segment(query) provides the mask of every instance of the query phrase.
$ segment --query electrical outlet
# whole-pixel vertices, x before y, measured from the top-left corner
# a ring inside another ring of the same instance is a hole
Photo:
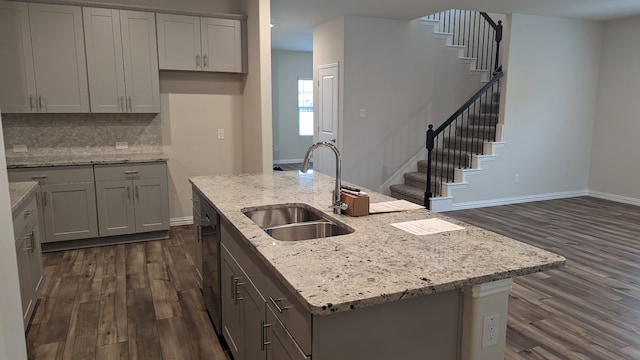
[[[22,152],[26,152],[28,151],[27,146],[26,144],[21,144],[15,145],[14,143],[13,148],[13,152],[16,153]]]
[[[519,174],[516,173],[514,177],[514,183],[517,183],[515,184],[519,183],[520,179],[520,178]]]
[[[491,346],[497,345],[499,341],[500,318],[500,314],[493,314],[495,315],[486,316],[484,317],[482,346],[484,348]]]
[[[220,139],[224,139],[225,134],[224,133],[224,129],[218,129],[217,132],[217,138]]]
[[[119,150],[128,149],[128,142],[116,142],[116,149]]]

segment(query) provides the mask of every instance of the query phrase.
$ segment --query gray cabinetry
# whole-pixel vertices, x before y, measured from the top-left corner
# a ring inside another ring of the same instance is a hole
[[[122,112],[145,112],[149,113],[160,112],[159,80],[157,56],[155,17],[153,13],[99,8],[83,8],[86,50],[92,113],[105,112],[109,113]]]
[[[155,16],[157,20],[159,68],[165,70],[180,70],[222,72],[234,72],[238,73],[243,71],[241,20],[212,18],[159,13]]]
[[[33,193],[28,200],[13,213],[13,221],[20,288],[22,303],[23,318],[25,327],[25,330],[33,313],[36,302],[42,285],[43,273],[41,258],[40,233],[38,225],[38,211],[36,197],[36,193]]]
[[[53,242],[89,238],[98,236],[95,190],[93,168],[90,164],[86,166],[75,166],[47,167],[20,169],[10,169],[9,174],[9,182],[24,181],[38,181],[40,185],[39,196],[42,200],[42,213],[41,222],[44,226],[44,237],[43,242]]]
[[[267,360],[298,360],[311,359],[300,348],[293,339],[287,330],[287,328],[279,321],[275,311],[271,307],[267,307],[267,321],[270,331],[265,333],[265,340],[268,345],[266,349]]]
[[[155,163],[128,165],[95,165],[97,200],[99,227],[100,236],[108,236],[157,231],[169,229],[168,196],[166,163]]]

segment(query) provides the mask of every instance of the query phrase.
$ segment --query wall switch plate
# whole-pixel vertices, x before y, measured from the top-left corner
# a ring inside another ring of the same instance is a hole
[[[26,152],[28,151],[27,146],[26,144],[19,144],[15,145],[14,143],[13,148],[13,152],[16,153],[22,152]]]
[[[492,315],[486,316],[485,315],[484,320],[482,336],[482,348],[497,345],[499,341],[500,318],[500,314],[496,314]]]
[[[128,142],[116,142],[116,148],[117,150],[128,149]]]
[[[516,184],[520,182],[520,178],[519,174],[515,174],[514,179],[514,183],[516,183]]]
[[[360,111],[360,117],[362,118],[366,117],[366,113],[365,108],[361,108]]]
[[[274,151],[277,152],[279,151],[279,146],[277,145],[274,146]]]
[[[222,138],[223,140],[225,135],[224,133],[224,129],[218,129],[217,132],[217,138],[221,140]]]

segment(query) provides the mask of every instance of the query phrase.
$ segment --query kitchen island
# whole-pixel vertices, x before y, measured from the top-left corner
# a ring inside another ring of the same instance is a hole
[[[508,293],[513,277],[562,267],[565,261],[563,257],[424,209],[356,217],[332,214],[331,207],[334,178],[319,174],[303,174],[296,172],[275,172],[264,174],[189,178],[194,188],[219,214],[223,248],[227,237],[229,254],[236,252],[241,256],[231,256],[238,264],[245,263],[243,274],[250,278],[260,298],[268,289],[269,280],[277,283],[277,288],[290,294],[289,307],[303,314],[308,321],[310,339],[300,340],[288,329],[301,353],[314,359],[365,358],[430,358],[497,359],[503,357],[507,312]],[[355,231],[345,235],[299,241],[279,241],[269,236],[241,210],[286,203],[308,204]],[[390,224],[430,218],[437,218],[464,227],[460,230],[430,235],[412,235]],[[482,338],[485,317],[494,322],[490,342]],[[366,190],[369,194],[371,203],[394,200],[384,195]],[[267,290],[261,291],[263,280],[250,276],[264,271],[267,281]],[[280,299],[264,296],[269,316],[270,304],[277,305]],[[223,268],[222,288],[223,306],[225,293],[225,273]],[[233,300],[237,299],[237,285],[232,280]],[[261,343],[271,343],[265,333],[260,334]],[[273,326],[267,315],[264,325]],[[291,310],[275,308],[281,314]],[[223,308],[223,327],[227,315]],[[286,327],[287,319],[279,321]]]

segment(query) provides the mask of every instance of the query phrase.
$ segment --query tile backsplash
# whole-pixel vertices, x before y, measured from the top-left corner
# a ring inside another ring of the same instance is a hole
[[[2,114],[2,120],[6,157],[38,156],[40,155],[93,154],[145,153],[162,151],[161,123],[160,114]],[[26,145],[28,152],[14,152],[14,145]],[[116,149],[116,143],[128,142],[128,149]]]

